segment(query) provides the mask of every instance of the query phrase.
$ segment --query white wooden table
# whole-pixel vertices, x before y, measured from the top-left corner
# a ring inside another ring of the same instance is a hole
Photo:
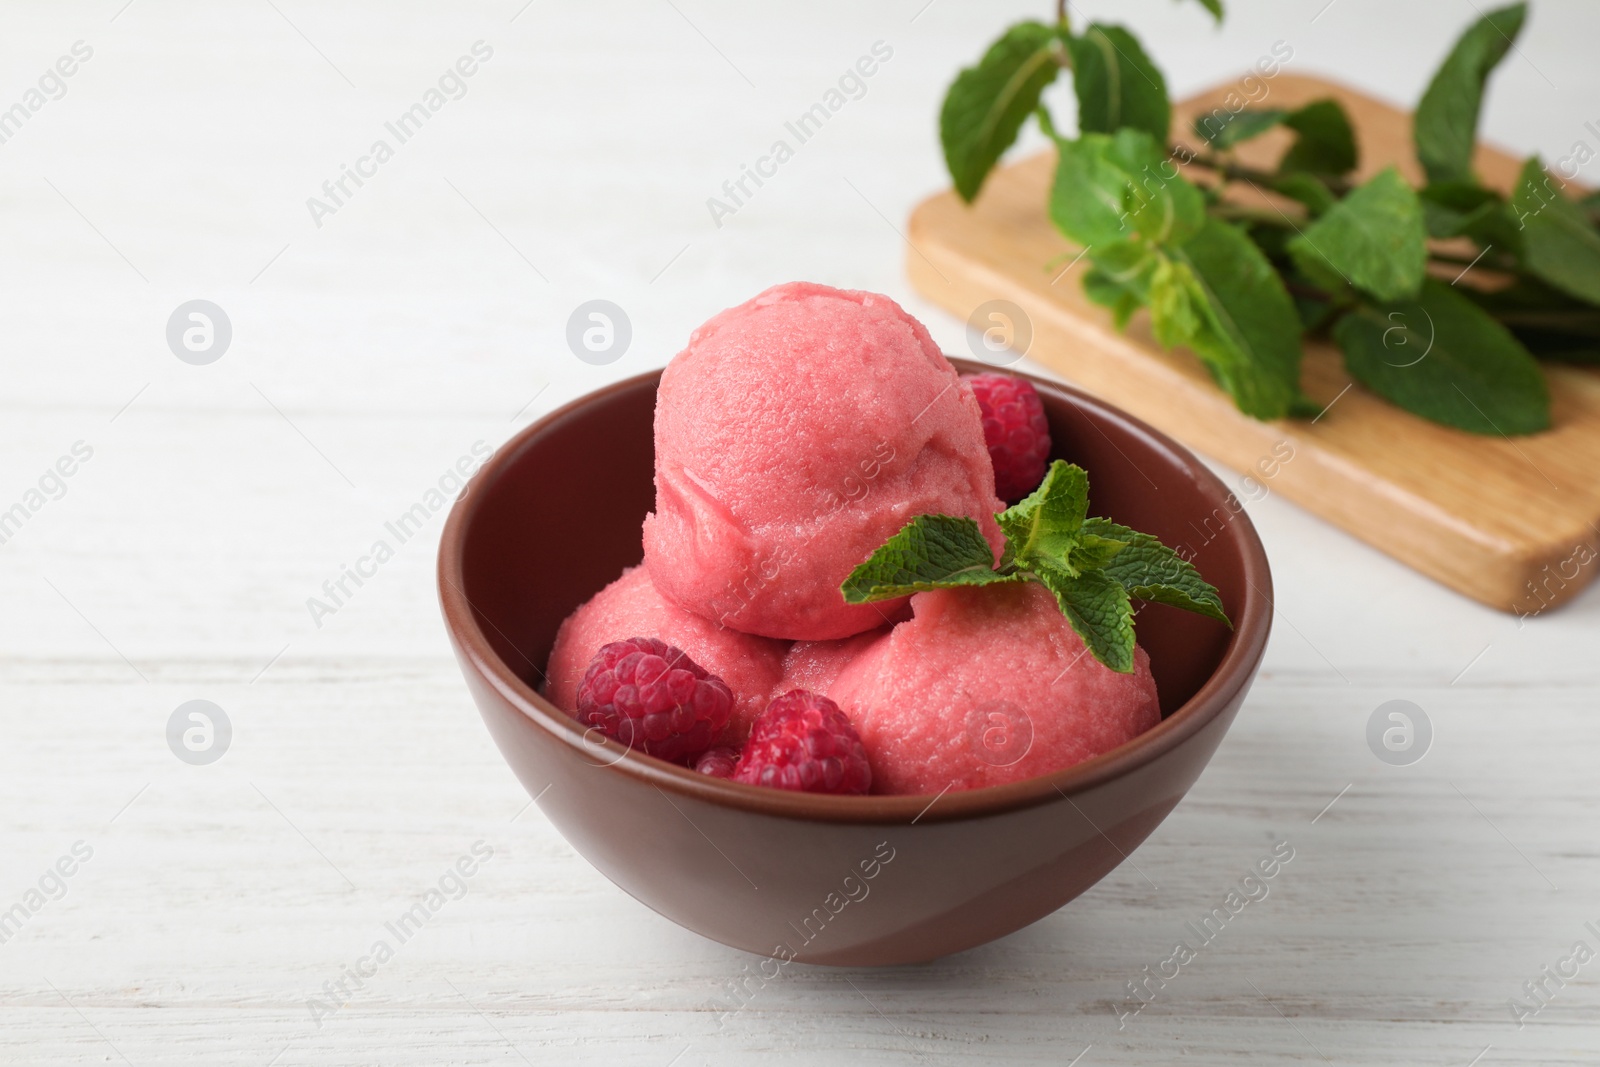
[[[700,319],[781,279],[808,278],[903,298],[952,352],[965,350],[961,325],[908,297],[898,228],[914,200],[944,183],[933,132],[941,88],[1010,17],[1047,16],[1048,4],[836,0],[763,11],[721,0],[435,4],[37,0],[0,11],[0,110],[20,101],[78,40],[91,50],[0,146],[0,511],[23,505],[0,553],[0,925],[0,1062],[20,1064],[316,1064],[857,1062],[1587,1064],[1600,1057],[1600,961],[1533,1001],[1523,987],[1583,943],[1600,952],[1600,727],[1595,724],[1600,592],[1524,624],[1463,601],[1270,495],[1250,505],[1275,565],[1280,615],[1264,672],[1230,736],[1193,793],[1124,867],[1063,911],[1003,941],[929,966],[858,973],[796,968],[722,1026],[706,1005],[751,960],[661,920],[608,884],[542,819],[493,749],[448,655],[431,583],[439,516],[318,619],[307,608],[458,460],[569,398],[666,361]],[[1182,94],[1229,76],[1284,39],[1298,68],[1335,74],[1409,102],[1475,4],[1239,0],[1220,33],[1192,3],[1084,4],[1134,24]],[[1528,34],[1497,80],[1485,124],[1501,143],[1558,159],[1600,127],[1599,11],[1580,0],[1538,0]],[[879,40],[893,50],[864,88],[719,226],[706,206]],[[1119,1026],[1129,989],[1280,840],[1296,857],[1228,929]],[[599,297],[627,310],[632,346],[609,366],[580,363],[563,340],[572,308]],[[1365,741],[1368,716],[1392,698],[1425,708],[1435,736],[1421,763],[1385,766]],[[207,766],[180,762],[165,739],[173,709],[195,698],[216,702],[233,728],[226,756]],[[232,322],[231,346],[208,366],[179,361],[164,334],[175,307],[213,300]],[[362,958],[476,844],[473,874],[379,967]],[[404,144],[386,129],[481,40],[492,51]],[[344,164],[369,174],[316,223],[306,203]],[[360,162],[383,137],[393,158]]]

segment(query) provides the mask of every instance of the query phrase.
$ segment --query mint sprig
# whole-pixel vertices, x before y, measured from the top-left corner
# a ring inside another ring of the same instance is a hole
[[[1216,589],[1204,581],[1194,567],[1157,539],[1106,519],[1087,517],[1089,482],[1084,469],[1057,459],[1037,490],[1019,503],[995,516],[1007,540],[999,566],[977,523],[968,517],[919,515],[852,571],[840,588],[847,604],[868,603],[935,589],[1037,581],[1051,591],[1064,615],[1095,658],[1118,673],[1134,670],[1133,599],[1168,604],[1231,625]]]
[[[1338,342],[1348,373],[1362,386],[1414,415],[1458,429],[1487,435],[1537,433],[1552,426],[1550,400],[1537,360],[1600,364],[1600,196],[1582,197],[1534,157],[1509,192],[1490,190],[1473,171],[1478,122],[1488,81],[1513,48],[1527,18],[1527,3],[1514,3],[1481,14],[1461,35],[1428,85],[1412,121],[1414,152],[1428,181],[1416,188],[1395,168],[1360,177],[1360,147],[1350,116],[1334,98],[1283,107],[1272,93],[1260,93],[1262,108],[1215,107],[1168,140],[1172,110],[1164,77],[1136,36],[1122,25],[1071,25],[1068,4],[1058,4],[1056,22],[1015,25],[950,86],[940,131],[951,176],[962,199],[971,200],[1031,114],[1057,149],[1057,171],[1048,192],[1048,216],[1060,234],[1081,247],[1083,292],[1122,330],[1142,310],[1159,345],[1189,350],[1241,412],[1262,420],[1316,417],[1325,407],[1300,392],[1302,354],[1307,338]],[[1235,149],[1279,127],[1293,139],[1271,165],[1246,165]],[[1077,99],[1076,130],[1053,120],[1043,89],[1065,75]],[[1287,57],[1275,49],[1257,65],[1261,79],[1271,80]],[[1450,279],[1461,299],[1442,296],[1430,279]],[[1198,0],[1220,20],[1221,3]],[[1454,238],[1476,247],[1439,244]]]

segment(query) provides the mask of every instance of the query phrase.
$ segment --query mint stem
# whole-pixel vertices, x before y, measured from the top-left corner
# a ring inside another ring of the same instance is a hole
[[[1286,279],[1284,283],[1286,289],[1291,295],[1298,296],[1308,299],[1331,303],[1335,299],[1333,295],[1317,287]]]
[[[1429,257],[1433,262],[1463,266],[1474,266],[1480,269],[1512,274],[1526,275],[1516,267],[1511,260],[1495,255],[1487,255],[1474,258],[1438,251],[1430,250]]]
[[[1270,190],[1279,176],[1260,169],[1249,167],[1211,153],[1199,154],[1182,145],[1169,145],[1169,154],[1181,159],[1186,159],[1186,164],[1194,164],[1215,172],[1228,179],[1245,181],[1260,185]],[[1325,176],[1319,176],[1336,197],[1349,192],[1351,187],[1346,180]]]

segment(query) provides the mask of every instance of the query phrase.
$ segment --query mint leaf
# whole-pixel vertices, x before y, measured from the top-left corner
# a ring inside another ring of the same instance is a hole
[[[1123,329],[1134,312],[1146,304],[1152,272],[1157,269],[1161,257],[1144,244],[1121,240],[1098,248],[1089,255],[1092,266],[1083,279],[1084,292],[1091,301],[1111,309],[1117,329]]]
[[[995,516],[1008,541],[1002,560],[1002,567],[1014,563],[1027,567],[1032,560],[1044,557],[1065,561],[1079,540],[1078,532],[1084,521],[1088,504],[1088,480],[1086,472],[1076,465],[1055,459],[1051,464],[1040,486],[1020,502]]]
[[[1215,21],[1219,24],[1223,21],[1224,13],[1223,6],[1220,0],[1197,0],[1207,11],[1211,13]]]
[[[1125,173],[1124,208],[1135,231],[1157,246],[1181,244],[1198,232],[1205,222],[1205,199],[1199,188],[1182,176],[1176,163],[1169,158],[1164,140],[1157,140],[1144,131],[1125,128],[1113,134],[1105,157]]]
[[[1283,124],[1298,133],[1296,141],[1280,162],[1280,172],[1302,172],[1331,176],[1343,175],[1356,167],[1358,156],[1353,129],[1343,108],[1333,99],[1312,102],[1283,116]]]
[[[1339,320],[1332,331],[1351,374],[1365,386],[1408,411],[1439,423],[1480,434],[1527,434],[1550,427],[1549,399],[1544,379],[1531,355],[1504,327],[1450,285],[1427,278],[1415,300],[1359,307]]]
[[[1487,13],[1462,34],[1433,78],[1418,105],[1414,118],[1414,139],[1417,157],[1431,182],[1470,178],[1476,130],[1487,78],[1513,45],[1526,18],[1526,4],[1519,3]]]
[[[993,552],[976,522],[970,518],[939,515],[921,515],[911,521],[851,572],[840,588],[846,602],[853,604],[895,598],[937,588],[978,585],[1023,580],[1019,575],[995,572]]]
[[[1058,161],[1049,204],[1051,220],[1064,235],[1088,249],[1126,241],[1137,235],[1162,246],[1180,244],[1194,235],[1205,223],[1205,198],[1198,188],[1182,176],[1156,140],[1143,131],[1125,127],[1114,134],[1087,133],[1075,140],[1057,138]]]
[[[1548,175],[1537,156],[1526,162],[1510,202],[1511,211],[1521,231],[1523,264],[1529,272],[1559,290],[1591,304],[1600,305],[1600,234],[1590,222],[1583,208],[1565,196]]]
[[[1167,348],[1182,346],[1193,347],[1202,334],[1212,328],[1207,309],[1207,297],[1187,263],[1177,263],[1164,256],[1150,276],[1147,301],[1151,311],[1151,328],[1158,342]]]
[[[1132,287],[1120,281],[1096,265],[1085,274],[1082,284],[1085,295],[1094,303],[1111,310],[1114,325],[1120,330],[1125,329],[1132,316],[1143,304],[1142,298],[1138,296]]]
[[[1092,571],[1075,576],[1061,569],[1042,564],[1033,574],[1055,595],[1058,605],[1074,630],[1083,640],[1087,649],[1104,665],[1120,673],[1133,673],[1135,638],[1132,619],[1132,610],[1127,591],[1102,571]]]
[[[1300,203],[1307,208],[1309,215],[1315,218],[1325,213],[1337,203],[1337,199],[1324,181],[1314,175],[1304,172],[1292,172],[1278,177],[1272,184],[1274,191]]]
[[[1315,274],[1319,265],[1330,267],[1354,286],[1384,301],[1413,298],[1421,286],[1427,262],[1426,232],[1421,205],[1414,189],[1403,179],[1396,168],[1389,167],[1330,208],[1321,218],[1288,243],[1288,250],[1296,265],[1308,274]]]
[[[1081,574],[1089,571],[1105,569],[1110,562],[1127,547],[1126,542],[1097,534],[1083,533],[1068,555],[1068,569]]]
[[[1304,335],[1319,332],[1345,307],[1357,301],[1358,296],[1343,277],[1320,257],[1306,258],[1310,271],[1303,269],[1289,256],[1288,245],[1298,234],[1293,230],[1267,224],[1254,224],[1246,232],[1278,270],[1293,303]],[[1303,396],[1291,402],[1290,418],[1315,417],[1322,408]]]
[[[1469,179],[1430,183],[1418,192],[1429,237],[1446,238],[1465,236],[1484,246],[1490,246],[1508,255],[1520,258],[1522,247],[1521,228],[1503,197]]]
[[[970,203],[1002,154],[1014,142],[1024,121],[1038,104],[1042,92],[1056,77],[1060,69],[1057,31],[1039,23],[1030,21],[1016,24],[991,45],[977,65],[961,71],[946,94],[940,117],[940,135],[947,166],[959,195]]]
[[[1298,280],[1304,280],[1342,304],[1352,302],[1356,292],[1350,287],[1350,279],[1334,267],[1325,256],[1317,255],[1300,255],[1289,260],[1294,272],[1284,276]],[[1296,239],[1296,235],[1284,241],[1284,252],[1289,253],[1289,244]]]
[[[1127,173],[1110,159],[1111,139],[1104,135],[1090,134],[1075,140],[1057,139],[1058,160],[1048,206],[1051,221],[1066,237],[1087,249],[1123,241],[1134,235],[1126,221],[1127,211],[1125,205],[1129,181]]]
[[[1067,39],[1073,65],[1073,80],[1078,103],[1078,120],[1080,133],[1112,133],[1126,126],[1144,131],[1165,145],[1170,123],[1170,105],[1163,75],[1148,57],[1135,37],[1124,27],[1092,23],[1081,36]]]
[[[1418,193],[1425,201],[1442,205],[1461,213],[1469,212],[1486,203],[1500,199],[1499,193],[1485,187],[1473,178],[1465,178],[1428,182]]]
[[[1132,598],[1175,606],[1232,625],[1225,612],[1218,591],[1201,577],[1195,568],[1156,538],[1102,518],[1089,518],[1083,525],[1084,538],[1102,538],[1120,542],[1125,546],[1107,561],[1103,568],[1107,576],[1120,583]]]
[[[1261,251],[1240,229],[1210,216],[1198,234],[1170,254],[1190,269],[1205,300],[1204,326],[1188,343],[1243,412],[1262,419],[1283,418],[1299,393],[1301,334],[1299,318],[1279,275]]]
[[[1282,109],[1242,109],[1237,112],[1229,112],[1224,108],[1217,108],[1211,114],[1195,119],[1193,123],[1194,132],[1213,147],[1219,149],[1226,149],[1259,136],[1280,125],[1289,113]]]

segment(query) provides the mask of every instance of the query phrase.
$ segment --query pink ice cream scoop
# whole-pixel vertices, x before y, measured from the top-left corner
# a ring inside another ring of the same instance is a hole
[[[921,325],[886,296],[791,282],[711,318],[661,376],[655,416],[656,506],[643,527],[646,564],[663,595],[688,610],[748,633],[794,640],[838,639],[883,625],[904,602],[849,605],[838,590],[847,575],[912,518],[929,513],[972,517],[997,551],[1004,542],[992,515],[1000,509],[976,399]]]
[[[1106,752],[1159,723],[1159,703],[1146,652],[1138,648],[1132,674],[1115,673],[1089,654],[1045,587],[1029,583],[925,592],[912,597],[913,618],[867,646],[839,673],[827,692],[856,727],[870,757],[875,792],[928,794],[1008,783],[1061,769]]]
[[[607,643],[638,637],[654,637],[682,650],[700,667],[724,680],[734,695],[735,705],[728,732],[733,739],[742,740],[755,717],[765,708],[771,692],[781,677],[785,643],[725,629],[664,599],[651,582],[649,573],[643,566],[631,568],[571,614],[559,627],[548,663],[545,696],[562,709],[572,713],[577,707],[577,688],[594,655]]]
[[[772,692],[775,697],[796,689],[807,690],[824,695],[828,694],[841,672],[872,645],[888,636],[890,629],[885,626],[843,639],[795,643],[784,657],[782,677]],[[907,610],[901,613],[908,619],[911,613]]]

